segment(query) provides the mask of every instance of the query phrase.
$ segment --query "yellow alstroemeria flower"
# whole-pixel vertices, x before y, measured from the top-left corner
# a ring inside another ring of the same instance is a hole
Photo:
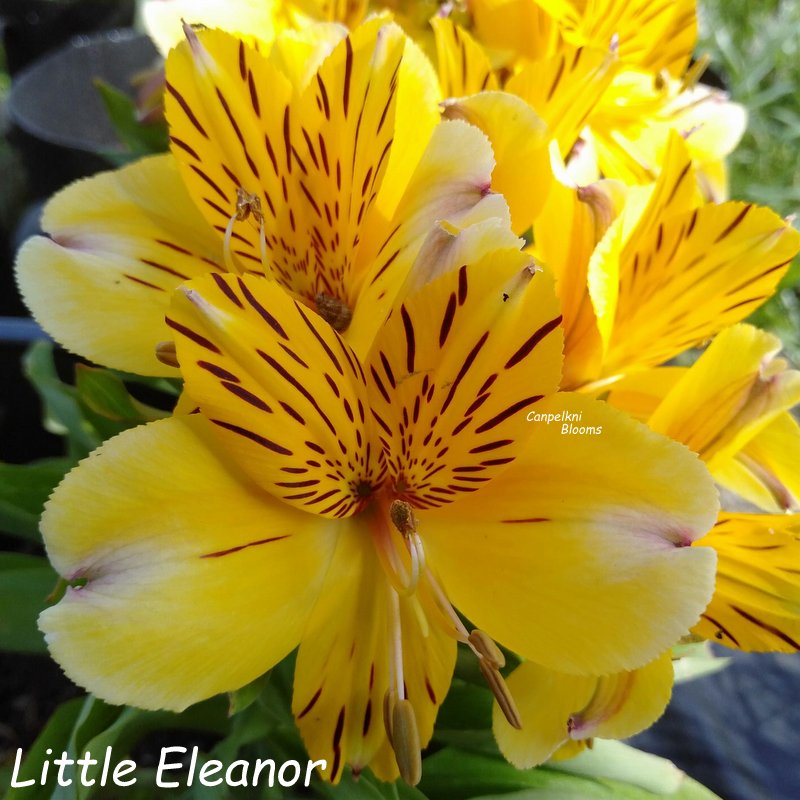
[[[357,772],[368,765],[382,779],[419,778],[419,748],[428,742],[453,669],[456,641],[468,642],[509,719],[518,724],[516,708],[499,671],[503,660],[492,638],[546,668],[583,676],[641,668],[694,625],[712,593],[714,551],[688,546],[714,522],[717,502],[709,477],[695,456],[605,404],[583,396],[557,393],[562,340],[553,285],[520,250],[502,247],[439,277],[395,306],[363,361],[327,323],[272,282],[254,276],[206,275],[181,287],[168,314],[187,391],[201,412],[141,426],[107,442],[67,477],[49,502],[41,525],[51,560],[73,588],[39,619],[52,653],[70,677],[110,702],[173,710],[248,683],[299,645],[292,707],[311,756],[327,760],[326,778],[337,781],[346,763]],[[602,429],[587,437],[561,433],[565,414]],[[479,629],[465,630],[454,605]]]
[[[273,279],[344,329],[353,315],[347,336],[364,353],[430,234],[457,238],[461,228],[492,219],[507,223],[508,210],[503,198],[489,190],[494,159],[484,134],[460,121],[438,125],[436,77],[426,60],[396,26],[375,19],[339,41],[330,54],[326,27],[311,53],[299,39],[279,40],[268,59],[228,33],[187,30],[190,40],[172,51],[167,63],[167,111],[173,152],[78,182],[56,195],[45,208],[42,227],[51,235],[28,240],[18,255],[17,277],[24,298],[42,326],[69,349],[105,365],[143,374],[175,375],[174,367],[157,360],[154,347],[171,336],[163,320],[172,288],[205,272],[257,272]],[[370,306],[363,314],[357,309],[362,296]]]
[[[547,202],[534,227],[534,245],[537,256],[555,274],[566,330],[564,389],[592,385],[598,390],[623,376],[662,363],[746,317],[770,296],[800,248],[800,234],[770,210],[741,202],[701,205],[692,165],[682,139],[673,132],[659,179],[650,187],[623,188],[612,182],[573,188],[554,181]]]

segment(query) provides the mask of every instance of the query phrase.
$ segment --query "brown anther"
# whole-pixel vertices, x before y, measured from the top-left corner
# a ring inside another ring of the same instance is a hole
[[[505,657],[496,644],[486,633],[478,629],[474,629],[469,636],[469,642],[480,656],[488,661],[495,669],[499,669],[505,666],[506,662]]]
[[[401,777],[407,784],[414,786],[420,781],[422,768],[421,761],[421,752],[419,734],[414,709],[410,701],[406,699],[400,699],[394,706],[392,717],[392,724],[393,738],[392,745]]]
[[[180,367],[177,357],[175,343],[172,341],[163,341],[157,343],[155,347],[155,354],[157,359],[164,364],[176,368]]]
[[[252,194],[240,187],[236,191],[237,198],[236,203],[236,219],[239,221],[244,221],[251,215],[260,226],[264,221],[260,198],[256,194]]]
[[[417,532],[417,522],[412,508],[410,504],[401,500],[395,500],[391,503],[389,511],[391,521],[400,533],[405,537],[409,537]]]
[[[514,700],[502,675],[487,659],[481,658],[478,662],[483,675],[494,695],[502,712],[511,726],[517,729],[522,729],[522,722]]]
[[[337,332],[342,333],[348,329],[352,318],[352,311],[344,302],[333,296],[323,293],[318,293],[315,298],[318,313]]]

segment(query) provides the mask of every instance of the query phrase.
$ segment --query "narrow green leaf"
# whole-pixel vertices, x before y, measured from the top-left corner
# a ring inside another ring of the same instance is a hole
[[[39,520],[45,502],[54,488],[73,465],[73,461],[67,458],[55,458],[38,461],[23,465],[16,465],[0,463],[0,531],[34,541],[40,541],[39,528]]]
[[[424,760],[421,788],[431,800],[540,800],[654,800],[659,797],[674,800],[714,800],[715,795],[676,769],[668,762],[657,758],[659,775],[649,778],[650,788],[656,788],[656,783],[667,790],[660,792],[650,791],[642,786],[604,776],[571,774],[563,768],[570,762],[557,762],[533,769],[520,770],[500,759],[447,748]],[[627,770],[641,783],[648,780],[641,770],[646,759],[640,760],[636,756],[636,769]],[[617,772],[622,775],[626,771],[618,764]],[[648,762],[652,768],[655,762]]]
[[[233,692],[229,692],[229,716],[233,716],[243,711],[254,703],[264,691],[269,682],[270,673],[268,672],[257,678],[249,684]]]
[[[53,785],[50,781],[44,786],[39,784],[42,766],[48,758],[47,749],[51,749],[53,754],[59,754],[65,750],[74,724],[80,713],[83,705],[83,699],[79,698],[66,702],[58,707],[39,736],[26,754],[17,780],[18,784],[33,780],[33,785],[10,788],[3,800],[51,800],[53,793]]]
[[[165,125],[144,125],[138,121],[135,102],[126,94],[100,79],[95,79],[95,85],[99,92],[107,113],[118,137],[127,150],[130,158],[166,151],[168,147],[168,137]]]
[[[0,620],[0,649],[14,652],[35,653],[45,653],[46,649],[43,638],[36,625],[37,616],[47,604],[47,600],[57,583],[58,577],[44,558],[14,553],[0,553],[0,606],[3,610]]]
[[[110,371],[103,369],[80,364],[76,368],[76,386],[80,400],[95,413],[112,421],[130,425],[134,425],[167,417],[169,413],[144,404],[132,397],[122,380]]]
[[[102,441],[83,415],[75,388],[67,385],[58,377],[53,360],[53,346],[50,342],[40,341],[31,345],[23,359],[24,373],[39,394],[43,402],[44,412],[43,425],[47,431],[67,438],[70,457],[76,460],[86,455]]]

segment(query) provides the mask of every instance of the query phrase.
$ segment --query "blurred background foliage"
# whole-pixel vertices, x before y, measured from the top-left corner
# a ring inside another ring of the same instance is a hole
[[[741,143],[729,159],[731,196],[770,206],[783,216],[800,215],[800,1],[789,0],[699,0],[700,36],[696,53],[707,52],[711,57],[711,67],[733,99],[746,107],[749,117],[747,130]],[[800,259],[796,259],[778,294],[754,314],[751,321],[774,332],[782,338],[787,353],[797,367],[800,363]]]

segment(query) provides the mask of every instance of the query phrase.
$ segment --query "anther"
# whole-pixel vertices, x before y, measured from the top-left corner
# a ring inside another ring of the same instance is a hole
[[[348,329],[352,318],[352,310],[342,301],[337,298],[325,293],[320,293],[316,295],[315,300],[317,307],[317,312],[336,332],[343,333]]]
[[[177,368],[180,366],[177,358],[175,342],[171,341],[163,341],[157,343],[155,347],[155,354],[157,359],[162,363],[169,366]]]
[[[399,500],[395,500],[391,503],[389,511],[391,520],[399,532],[405,537],[411,536],[417,532],[417,526],[416,519],[410,504],[404,501]]]
[[[413,786],[420,782],[421,776],[421,758],[419,734],[414,709],[410,701],[406,699],[397,700],[392,711],[392,745],[401,777],[406,783]]]
[[[230,218],[224,235],[223,248],[223,253],[226,267],[232,272],[242,272],[234,264],[231,249],[231,240],[235,223],[246,220],[251,217],[259,225],[260,253],[263,268],[266,272],[268,268],[266,254],[266,241],[264,229],[264,217],[259,196],[248,192],[244,188],[238,187],[236,191],[236,205],[234,214]]]
[[[411,563],[411,573],[407,590],[411,593],[416,589],[421,573],[425,568],[425,559],[424,548],[417,529],[417,521],[410,504],[400,500],[393,500],[390,506],[389,513],[391,521],[402,536],[408,547]]]
[[[478,663],[481,671],[507,721],[513,728],[522,729],[522,722],[518,710],[508,687],[502,675],[497,668],[487,658],[480,658]]]
[[[474,629],[470,634],[468,640],[478,655],[483,659],[487,660],[495,669],[499,669],[505,666],[505,657],[496,644],[486,633],[478,629]]]

